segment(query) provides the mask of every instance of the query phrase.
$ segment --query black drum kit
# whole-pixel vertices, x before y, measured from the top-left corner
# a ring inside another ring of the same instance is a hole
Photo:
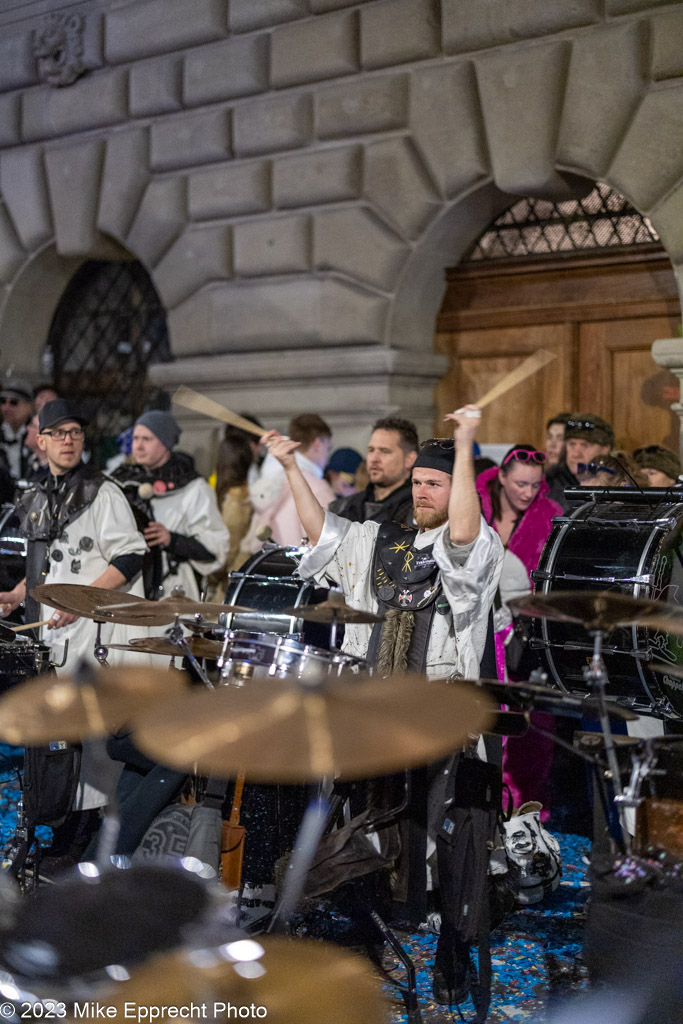
[[[672,751],[683,739],[667,736],[643,740],[613,735],[614,723],[648,717],[676,727],[683,715],[683,606],[676,601],[683,562],[680,551],[683,505],[649,506],[595,502],[557,521],[536,573],[536,593],[510,603],[514,614],[533,618],[531,647],[539,653],[540,667],[526,683],[497,680],[429,680],[415,675],[380,678],[338,648],[339,633],[347,623],[382,621],[376,614],[350,607],[339,593],[322,590],[295,577],[299,550],[269,546],[231,577],[224,604],[193,601],[178,593],[156,603],[87,586],[45,585],[33,593],[43,604],[105,622],[167,628],[165,635],[131,641],[125,650],[187,660],[202,685],[189,686],[185,673],[106,665],[108,648],[98,642],[97,659],[106,668],[65,677],[45,674],[42,661],[0,699],[0,738],[15,744],[48,744],[55,738],[93,742],[125,724],[132,729],[136,745],[153,760],[199,777],[238,778],[276,785],[313,783],[320,798],[331,782],[376,777],[431,763],[485,731],[519,734],[533,727],[531,710],[598,719],[601,730],[571,748],[591,764],[608,818],[612,804],[620,821],[620,846],[627,853],[653,843],[680,857],[683,801]],[[22,1001],[56,1001],[70,1012],[88,998],[115,1007],[130,1003],[265,1006],[269,1017],[284,1021],[372,1022],[385,1019],[386,1012],[371,972],[356,958],[301,939],[292,944],[274,936],[248,936],[240,929],[226,887],[214,886],[202,876],[215,874],[199,863],[135,866],[115,854],[116,810],[112,800],[108,813],[115,825],[100,842],[95,863],[78,864],[74,877],[38,890],[33,901],[20,901],[6,880],[0,900],[0,994],[18,1007]],[[329,816],[324,809],[315,820],[306,813],[274,920],[286,924],[303,891],[307,868]],[[101,929],[105,906],[122,899],[121,929]],[[174,888],[186,894],[191,917],[181,921],[184,900],[167,897]],[[41,646],[14,636],[7,648]],[[636,809],[638,824],[634,835],[626,811]],[[624,769],[622,747],[631,755],[630,776]],[[119,944],[128,929],[130,946]]]

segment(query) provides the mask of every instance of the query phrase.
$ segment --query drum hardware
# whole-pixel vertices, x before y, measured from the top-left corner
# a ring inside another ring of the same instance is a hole
[[[306,644],[290,636],[266,633],[254,633],[239,631],[227,631],[224,637],[220,656],[217,661],[221,674],[221,685],[241,686],[251,678],[299,678],[332,676],[338,675],[344,670],[361,670],[365,668],[365,661],[336,650],[329,651]]]
[[[593,698],[584,696],[580,697],[562,693],[552,688],[538,684],[505,682],[499,680],[480,679],[476,680],[462,680],[462,682],[481,689],[502,703],[522,708],[526,711],[533,710],[542,710],[557,714],[595,714],[598,709]],[[608,700],[607,705],[608,713],[613,717],[623,721],[634,721],[638,719],[637,714]]]
[[[336,649],[338,626],[342,624],[378,623],[384,621],[385,616],[354,608],[346,603],[343,592],[338,590],[331,590],[327,600],[315,605],[303,609],[299,608],[286,608],[285,612],[296,614],[305,622],[316,622],[330,625],[330,649]]]
[[[485,728],[492,707],[486,697],[461,684],[427,680],[419,675],[383,678],[359,676],[348,672],[333,678],[264,679],[257,687],[219,687],[214,693],[192,692],[136,719],[134,729],[135,745],[160,763],[217,777],[232,777],[241,769],[256,782],[294,783],[312,782],[329,777],[351,779],[389,773],[434,760],[458,747],[471,734]]]
[[[677,505],[681,503],[683,492],[677,487],[662,488],[658,487],[642,487],[641,489],[616,487],[589,487],[576,486],[564,488],[566,500],[573,502],[578,501],[584,504],[592,495],[594,502],[601,503],[609,502],[622,504],[627,501],[629,504],[646,506]],[[671,521],[671,525],[675,525],[675,521]]]
[[[683,637],[683,607],[643,598],[635,598],[623,594],[607,592],[560,591],[551,593],[533,594],[510,600],[509,606],[513,614],[548,619],[555,621],[581,623],[589,633],[600,632],[609,632],[616,627],[634,625],[651,625]]]
[[[0,698],[0,734],[5,741],[15,745],[42,745],[51,742],[57,736],[64,741],[75,742],[106,734],[121,727],[147,708],[157,707],[161,701],[180,694],[188,684],[188,677],[183,673],[169,673],[165,670],[132,666],[125,668],[111,668],[87,679],[42,675],[20,684]]]
[[[558,579],[576,582],[587,582],[604,584],[629,583],[636,584],[651,585],[654,581],[653,575],[649,573],[640,575],[619,577],[613,576],[589,576],[566,573],[560,573],[553,575],[549,573],[536,570],[532,572],[534,582],[542,582],[553,579]]]

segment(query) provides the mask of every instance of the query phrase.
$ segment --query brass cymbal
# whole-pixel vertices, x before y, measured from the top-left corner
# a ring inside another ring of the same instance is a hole
[[[104,609],[109,605],[121,606],[140,603],[141,597],[121,591],[76,584],[39,584],[29,592],[34,599],[53,608],[100,621],[107,621],[105,614],[98,614],[98,609]],[[134,624],[140,624],[137,618]]]
[[[545,710],[558,714],[573,712],[586,712],[593,716],[599,711],[595,696],[588,694],[584,696],[566,693],[561,690],[530,683],[504,682],[500,680],[480,679],[462,681],[484,690],[501,703],[509,704],[531,710]],[[613,701],[607,700],[608,714],[623,721],[638,720],[638,715],[628,709],[617,705]]]
[[[38,676],[16,686],[0,698],[0,736],[7,742],[18,745],[39,745],[55,740],[77,741],[106,734],[119,728],[138,714],[182,693],[189,683],[187,675],[181,672],[171,673],[164,669],[133,666],[125,668],[93,669],[94,681],[80,685],[74,678],[51,675]]]
[[[683,665],[676,664],[658,663],[650,663],[649,666],[653,671],[663,675],[669,675],[673,677],[683,679]]]
[[[683,635],[683,607],[658,601],[609,592],[558,591],[546,594],[532,594],[510,600],[509,606],[513,614],[563,621],[582,623],[587,630],[609,631],[620,625],[638,624],[678,635]]]
[[[144,638],[134,639],[129,642],[128,648],[138,652],[163,655],[171,657],[181,657],[185,654],[181,647],[165,637],[151,637],[146,639]],[[215,660],[220,654],[222,647],[221,642],[209,640],[202,637],[192,637],[187,638],[191,652],[195,657]]]
[[[431,762],[461,745],[468,735],[484,729],[490,718],[491,705],[487,697],[458,682],[430,681],[419,675],[381,679],[346,673],[325,680],[320,687],[291,679],[264,679],[246,688],[223,686],[212,692],[189,693],[136,720],[134,727],[136,745],[165,765],[193,770],[196,763],[201,773],[228,778],[242,769],[256,782],[309,782],[328,776],[362,778]]]
[[[217,621],[219,615],[254,611],[254,609],[240,606],[195,601],[189,598],[170,596],[159,601],[152,601],[137,599],[135,605],[128,602],[122,603],[121,607],[117,607],[113,604],[103,610],[107,621],[121,622],[125,624],[156,625],[166,625],[181,616],[200,616],[205,619]]]
[[[240,942],[248,960],[228,961],[208,950],[203,958],[207,966],[197,966],[197,957],[179,951],[156,957],[131,972],[131,979],[104,990],[100,998],[109,1005],[120,1009],[116,1019],[124,1020],[125,1005],[178,1007],[209,1002],[214,1008],[222,1003],[231,1007],[265,1007],[268,1020],[279,1024],[385,1024],[388,1008],[381,986],[368,961],[336,946],[307,939],[293,939],[277,936],[257,936],[225,945],[225,957],[240,955]],[[161,1024],[171,1017],[157,1017]]]
[[[315,605],[285,607],[283,614],[302,619],[303,621],[323,624],[344,623],[376,623],[384,620],[384,616],[375,613],[354,608],[347,604],[343,595],[338,591],[331,591],[328,600]]]

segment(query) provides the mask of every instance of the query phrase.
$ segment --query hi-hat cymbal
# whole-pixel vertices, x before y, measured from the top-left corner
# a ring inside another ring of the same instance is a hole
[[[226,605],[195,601],[189,598],[170,596],[159,601],[152,601],[137,599],[135,604],[126,602],[117,607],[113,603],[102,610],[106,620],[127,624],[154,625],[163,625],[171,623],[180,616],[199,616],[204,619],[217,621],[219,615],[254,611],[254,609],[235,605]]]
[[[33,598],[41,603],[59,610],[105,622],[107,618],[103,612],[98,615],[98,609],[105,609],[109,604],[121,606],[140,603],[141,597],[118,590],[112,590],[84,585],[72,584],[41,584],[33,588],[30,593]],[[137,619],[134,624],[140,624]]]
[[[388,1006],[382,993],[379,980],[366,960],[332,945],[307,939],[293,939],[277,936],[258,936],[258,939],[246,938],[222,946],[223,956],[208,950],[203,951],[201,967],[197,957],[180,951],[157,957],[131,972],[131,979],[102,991],[101,1000],[118,1009],[117,1019],[123,1019],[126,1005],[173,1007],[210,1002],[213,1006],[266,1008],[268,1019],[277,1024],[383,1024],[388,1018]],[[160,1024],[170,1019],[161,1012]]]
[[[187,675],[181,672],[171,673],[164,669],[133,666],[125,668],[93,669],[93,680],[81,684],[73,678],[50,675],[38,676],[16,686],[0,698],[0,736],[7,742],[18,745],[40,745],[56,740],[76,741],[106,734],[119,728],[140,713],[182,693],[189,683]]]
[[[384,616],[375,613],[354,608],[347,604],[342,594],[337,591],[331,591],[329,598],[325,601],[315,605],[301,606],[294,606],[284,609],[283,614],[299,618],[306,622],[326,624],[365,623],[376,623],[384,620]]]
[[[468,735],[486,728],[492,706],[486,697],[459,683],[429,681],[418,675],[384,678],[344,674],[326,679],[320,687],[291,679],[264,679],[247,688],[224,686],[212,692],[190,693],[137,719],[134,726],[136,745],[162,763],[211,775],[228,778],[242,769],[256,782],[307,782],[330,776],[357,778],[381,774],[434,761],[459,746]]]
[[[462,681],[484,690],[500,702],[527,709],[543,710],[558,714],[577,712],[594,716],[600,712],[595,698],[591,695],[581,696],[574,694],[567,694],[557,689],[524,682],[504,682],[500,680],[480,679]],[[623,721],[638,720],[638,715],[626,708],[621,707],[608,700],[607,705],[608,714]]]
[[[571,622],[580,622],[589,631],[608,631],[623,625],[638,624],[678,635],[683,635],[683,607],[667,603],[610,592],[557,591],[547,594],[532,594],[511,600],[508,605],[513,614]]]

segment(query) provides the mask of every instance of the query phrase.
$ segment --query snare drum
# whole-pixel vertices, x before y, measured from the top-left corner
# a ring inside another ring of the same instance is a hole
[[[284,608],[317,604],[326,599],[329,591],[310,582],[293,577],[304,549],[273,546],[266,548],[249,559],[239,571],[231,573],[224,603],[240,605],[256,610],[252,612],[238,613],[230,617],[230,627],[240,631],[272,633],[281,635],[300,633],[306,642],[323,648],[329,645],[330,627],[305,622],[284,614]]]
[[[607,591],[678,604],[683,603],[683,553],[682,549],[683,503],[638,504],[625,502],[588,502],[568,515],[556,517],[536,571],[532,573],[537,592],[544,594],[562,590]],[[608,678],[606,696],[618,699],[640,712],[679,718],[683,716],[683,681],[654,673],[648,664],[653,660],[683,665],[683,637],[635,625],[617,628],[609,634],[602,651]],[[591,661],[593,641],[581,624],[535,618],[531,645],[539,650],[544,669],[558,686],[567,692],[588,693],[582,670]]]
[[[245,631],[233,631],[228,634],[226,659],[222,671],[221,683],[240,686],[254,678],[291,678],[302,679],[338,675],[345,669],[357,668],[365,664],[361,660],[337,651],[331,651],[315,647],[292,638],[271,633],[257,633]]]

